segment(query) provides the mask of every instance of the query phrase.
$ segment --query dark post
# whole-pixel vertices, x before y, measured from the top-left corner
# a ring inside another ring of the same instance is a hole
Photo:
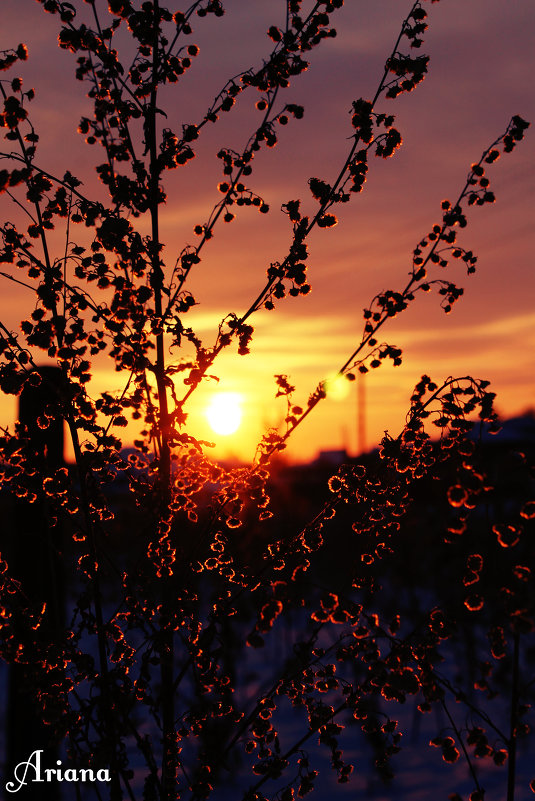
[[[37,634],[43,644],[54,642],[64,626],[65,606],[64,580],[61,557],[61,524],[50,525],[45,500],[31,503],[16,500],[9,552],[9,561],[12,574],[21,584],[26,596],[37,603],[46,603],[45,619]],[[61,370],[52,366],[44,366],[39,369],[42,381],[38,387],[26,385],[19,399],[19,419],[21,434],[30,438],[33,463],[40,474],[64,466],[64,424],[60,412],[59,394],[62,377]],[[56,767],[57,748],[50,740],[50,734],[43,722],[26,674],[25,665],[14,663],[9,667],[8,710],[6,725],[7,753],[6,780],[10,780],[17,763],[28,760],[34,750],[43,749],[42,767]],[[29,800],[54,801],[59,798],[59,785],[55,782],[44,784],[31,782],[23,790],[24,798]],[[37,423],[44,414],[51,420],[45,429]]]

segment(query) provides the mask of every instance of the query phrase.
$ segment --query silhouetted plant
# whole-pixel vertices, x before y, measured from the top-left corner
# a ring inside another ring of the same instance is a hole
[[[231,223],[239,206],[269,212],[267,201],[248,185],[258,150],[278,144],[278,126],[303,117],[303,107],[279,100],[292,80],[307,68],[308,53],[336,33],[330,22],[344,0],[286,0],[286,25],[268,28],[273,50],[260,67],[248,69],[226,81],[202,118],[175,132],[165,126],[158,91],[181,80],[200,51],[190,38],[194,19],[225,12],[221,0],[197,0],[186,11],[173,13],[156,1],[111,0],[105,16],[93,0],[83,3],[38,0],[62,22],[58,44],[77,56],[76,78],[87,84],[94,110],[80,121],[79,132],[105,153],[96,170],[109,195],[107,203],[89,198],[73,172],[54,177],[39,163],[39,139],[27,110],[33,96],[17,78],[0,82],[8,166],[0,171],[0,187],[30,219],[29,224],[7,222],[1,225],[3,276],[32,290],[32,308],[17,334],[0,323],[0,389],[12,396],[51,380],[37,365],[44,355],[58,364],[62,375],[36,423],[45,432],[55,419],[65,420],[75,458],[73,468],[48,464],[24,424],[2,434],[1,482],[6,492],[28,504],[41,503],[51,525],[61,523],[67,540],[60,552],[76,595],[66,627],[50,627],[50,611],[5,560],[0,561],[2,657],[22,666],[40,715],[73,765],[111,767],[111,798],[205,799],[227,782],[225,771],[237,770],[235,797],[289,801],[313,790],[321,761],[309,743],[316,738],[326,750],[339,783],[347,783],[354,767],[343,756],[344,726],[360,728],[374,755],[375,769],[387,781],[394,777],[390,758],[400,750],[399,724],[378,703],[415,699],[422,714],[439,705],[447,722],[432,740],[448,763],[464,757],[473,777],[472,801],[484,797],[473,757],[508,766],[507,801],[514,801],[516,741],[529,730],[522,717],[532,688],[522,669],[532,647],[533,599],[531,584],[533,500],[501,510],[474,437],[474,413],[491,431],[499,428],[487,382],[467,376],[436,383],[424,375],[414,391],[405,427],[398,437],[385,436],[376,462],[344,465],[329,481],[329,500],[303,529],[282,537],[270,506],[268,462],[326,394],[324,383],[300,406],[286,374],[276,375],[277,395],[287,398],[286,429],[265,434],[253,465],[229,470],[207,458],[205,445],[187,430],[187,402],[226,347],[248,354],[254,313],[311,290],[307,269],[309,233],[336,225],[335,207],[362,191],[372,156],[390,158],[402,143],[393,115],[375,109],[379,101],[411,91],[425,78],[429,57],[418,55],[428,16],[421,1],[412,4],[372,99],[352,101],[349,150],[334,180],[311,177],[312,211],[298,198],[283,205],[292,227],[284,258],[273,262],[248,309],[222,319],[211,347],[185,321],[195,301],[186,284],[221,222]],[[338,372],[349,381],[388,360],[401,365],[401,349],[378,339],[380,329],[424,292],[436,290],[446,313],[464,292],[443,272],[454,258],[474,272],[477,259],[456,237],[467,224],[466,207],[494,202],[486,168],[520,141],[528,124],[518,115],[472,167],[456,201],[442,202],[442,217],[414,248],[408,282],[399,290],[380,291],[364,311],[362,337]],[[171,269],[163,260],[158,217],[166,199],[163,176],[195,159],[195,141],[254,89],[262,119],[241,153],[222,147],[220,197],[206,219],[194,226],[198,244],[185,246]],[[244,666],[293,618],[290,646],[264,667],[263,681],[248,689]],[[104,353],[126,377],[123,393],[91,395],[92,361]],[[475,676],[453,676],[441,667],[468,631],[473,643]],[[403,580],[395,561],[403,559],[416,587],[426,588],[415,611],[390,588]],[[442,517],[430,531],[422,514],[419,493],[432,483]],[[322,570],[324,549],[339,539],[344,578]],[[125,457],[120,431],[138,419],[144,423],[133,452]],[[113,38],[125,28],[135,49],[130,67],[122,60]],[[4,71],[28,57],[24,44],[1,55]],[[55,257],[49,231],[64,226],[65,248]],[[508,702],[509,724],[493,712],[492,696]],[[249,553],[232,534],[253,532],[257,549]],[[110,490],[119,486],[129,509],[119,510]],[[299,735],[284,725],[288,715],[299,722]],[[442,580],[426,587],[432,569]],[[73,245],[77,225],[86,231]],[[147,236],[137,220],[151,224]]]

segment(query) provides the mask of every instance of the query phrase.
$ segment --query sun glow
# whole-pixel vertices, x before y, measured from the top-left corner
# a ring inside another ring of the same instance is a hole
[[[324,387],[328,397],[338,401],[344,400],[349,396],[350,386],[348,380],[343,376],[339,374],[336,374],[326,379]]]
[[[223,436],[227,436],[236,432],[241,423],[242,417],[242,397],[236,393],[218,393],[213,395],[209,404],[206,410],[206,416],[211,427],[215,433]]]

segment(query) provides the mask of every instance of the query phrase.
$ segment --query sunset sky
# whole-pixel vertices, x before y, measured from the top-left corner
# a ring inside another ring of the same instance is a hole
[[[497,409],[507,417],[534,407],[535,304],[534,235],[535,183],[534,3],[522,0],[444,0],[426,4],[429,26],[421,52],[430,55],[430,71],[423,84],[395,101],[382,99],[377,110],[393,113],[405,144],[391,160],[373,159],[364,192],[336,212],[340,223],[332,229],[315,231],[310,239],[309,276],[313,291],[306,297],[286,298],[272,312],[262,311],[253,318],[255,332],[249,357],[224,353],[212,368],[220,382],[209,381],[193,397],[189,409],[192,434],[218,441],[217,454],[250,459],[265,427],[280,424],[286,410],[282,399],[275,399],[274,373],[285,373],[296,387],[295,402],[303,405],[319,381],[337,372],[361,337],[363,308],[382,289],[401,289],[407,281],[413,248],[439,219],[441,200],[457,198],[471,163],[504,131],[511,116],[518,113],[532,124],[523,143],[488,170],[497,203],[473,210],[459,241],[479,257],[477,274],[466,277],[458,263],[449,265],[447,276],[465,288],[465,295],[448,316],[441,310],[437,295],[422,297],[382,330],[385,341],[403,348],[404,364],[396,369],[384,366],[366,376],[366,446],[376,445],[386,429],[395,436],[402,427],[412,388],[424,371],[438,381],[450,375],[472,375],[490,380],[497,395]],[[285,92],[283,101],[303,104],[305,117],[281,129],[278,147],[260,152],[248,185],[262,196],[272,209],[266,216],[244,207],[232,224],[219,227],[189,285],[198,303],[186,321],[211,345],[220,320],[231,311],[244,312],[263,284],[268,263],[285,257],[292,229],[279,207],[290,199],[302,198],[305,211],[317,208],[306,183],[311,176],[333,180],[349,149],[351,100],[373,97],[402,20],[412,4],[407,0],[346,0],[344,8],[331,18],[339,33],[310,54],[310,69]],[[90,114],[83,85],[73,78],[75,57],[57,48],[58,19],[44,13],[35,0],[1,0],[0,49],[27,43],[29,61],[11,70],[38,93],[29,110],[41,138],[39,164],[55,174],[69,169],[84,181],[86,193],[101,192],[91,166],[102,160],[98,147],[89,148],[76,130],[81,114]],[[270,25],[284,25],[284,0],[225,0],[226,16],[196,21],[191,42],[200,45],[200,54],[183,81],[165,92],[166,126],[181,131],[181,125],[198,121],[228,77],[260,62],[272,49],[266,32]],[[260,95],[250,89],[239,97],[238,107],[203,134],[196,144],[197,158],[184,169],[167,174],[168,205],[162,210],[162,237],[169,266],[185,243],[195,244],[194,225],[205,222],[218,195],[221,167],[214,154],[223,146],[241,150],[261,116],[254,106]],[[353,383],[344,399],[327,398],[294,434],[286,454],[297,461],[311,458],[321,449],[346,447],[353,454],[357,448],[357,389]],[[243,423],[236,433],[221,438],[210,431],[204,412],[214,390],[242,395]],[[33,308],[31,295],[5,280],[1,286],[0,319],[14,331]],[[124,381],[105,361],[95,365],[93,392],[122,388]],[[0,416],[3,425],[14,419],[14,400],[3,399]],[[2,195],[1,219],[15,219],[18,213]],[[178,0],[170,10],[188,7]],[[58,235],[58,253],[65,244]],[[96,0],[104,13],[107,3]]]

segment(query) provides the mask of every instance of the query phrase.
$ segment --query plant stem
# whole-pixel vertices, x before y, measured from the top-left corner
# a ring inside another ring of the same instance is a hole
[[[170,801],[175,796],[176,774],[175,763],[173,674],[174,652],[174,636],[167,612],[171,602],[171,590],[169,577],[164,575],[162,588],[160,665],[162,729],[163,744],[161,778],[161,801]],[[159,1],[155,0],[153,7],[154,27],[152,49],[152,87],[146,119],[146,131],[150,162],[149,188],[152,246],[151,251],[151,281],[154,292],[156,320],[162,321],[162,293],[164,277],[160,261],[159,218],[159,187],[160,169],[158,162],[156,124],[159,59]],[[156,357],[155,374],[157,385],[160,425],[159,481],[160,491],[160,516],[165,516],[169,502],[170,478],[169,414],[165,373],[164,333],[161,324],[156,334]]]
[[[514,801],[515,787],[516,762],[517,740],[518,707],[519,693],[519,641],[520,639],[518,631],[515,631],[514,636],[513,662],[512,669],[512,682],[511,697],[510,720],[509,752],[508,767],[507,790],[507,801]]]
[[[105,734],[108,738],[111,756],[111,801],[120,801],[122,797],[117,761],[113,702],[111,697],[106,640],[100,583],[98,572],[100,568],[97,566],[91,578],[91,584],[96,624],[96,630],[101,678],[100,716]],[[70,432],[80,484],[80,496],[87,527],[92,558],[97,564],[97,551],[94,528],[87,489],[87,472],[76,425],[73,414],[69,411],[66,415],[66,421]]]
[[[477,791],[481,794],[482,790],[479,783],[474,767],[467,750],[462,737],[462,734],[458,728],[453,717],[450,712],[443,698],[441,700],[441,704],[448,718],[452,728],[456,736],[458,742],[462,750],[471,775],[474,781]]]

